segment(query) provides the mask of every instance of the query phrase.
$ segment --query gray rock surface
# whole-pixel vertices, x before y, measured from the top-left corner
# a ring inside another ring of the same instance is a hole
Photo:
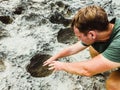
[[[0,17],[0,30],[0,60],[2,60],[0,64],[0,90],[105,90],[105,82],[106,76],[102,75],[98,75],[91,77],[86,77],[75,75],[70,74],[62,71],[53,73],[47,77],[43,77],[39,78],[33,77],[27,72],[26,67],[30,62],[30,59],[37,54],[39,54],[43,53],[53,55],[64,48],[68,46],[72,42],[66,43],[58,42],[58,32],[62,29],[69,28],[69,24],[66,24],[66,22],[69,22],[76,12],[76,11],[84,6],[90,5],[94,4],[102,6],[107,12],[110,19],[114,17],[120,17],[120,1],[116,0],[0,0]],[[68,62],[74,62],[84,60],[90,58],[90,56],[87,48],[86,50],[82,52],[72,56],[60,59],[61,61]],[[50,21],[51,16],[54,15],[55,12],[57,12],[61,15],[62,21],[58,18],[52,18],[55,20],[54,23]],[[61,22],[57,23],[56,24],[56,20],[58,20]],[[3,19],[4,16],[4,21]]]

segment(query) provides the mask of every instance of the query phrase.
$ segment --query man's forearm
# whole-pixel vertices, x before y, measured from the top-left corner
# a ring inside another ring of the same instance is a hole
[[[57,59],[60,58],[72,55],[77,53],[85,49],[86,48],[88,48],[84,46],[79,42],[77,42],[77,43],[71,46],[69,46],[69,47],[64,49],[55,55],[53,57]]]
[[[63,70],[69,73],[74,74],[80,75],[83,76],[91,76],[90,72],[85,68],[84,64],[81,64],[84,62],[77,62],[75,63],[63,63],[63,65],[62,70]]]

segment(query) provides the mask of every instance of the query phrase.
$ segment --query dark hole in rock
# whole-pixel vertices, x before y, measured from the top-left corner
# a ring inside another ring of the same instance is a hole
[[[28,72],[32,75],[30,76],[37,77],[45,77],[51,74],[52,74],[53,71],[52,70],[48,70],[48,66],[42,66],[44,61],[51,57],[51,55],[45,54],[37,54],[31,58],[30,63],[31,64],[28,64],[26,68],[27,72]]]
[[[76,42],[77,42],[77,38],[74,33],[71,29],[72,28],[64,28],[66,29],[61,29],[58,33],[58,34],[57,38],[58,42],[66,44],[72,44]]]
[[[61,1],[57,1],[56,4],[60,7],[64,7],[66,5]]]
[[[17,7],[13,13],[16,14],[20,15],[24,9],[23,7]]]
[[[7,24],[11,24],[13,20],[14,19],[10,18],[10,16],[0,16],[0,21],[3,23]]]
[[[70,25],[71,21],[71,19],[67,19],[63,17],[65,16],[61,16],[63,15],[61,14],[56,11],[55,13],[50,16],[50,19],[49,19],[51,23],[62,24],[65,26],[66,26]]]
[[[39,15],[34,13],[32,13],[27,16],[25,16],[25,19],[28,21],[35,21],[39,20]]]
[[[72,11],[69,7],[67,10],[67,15],[71,15],[72,13]],[[72,21],[71,19],[70,23]]]
[[[51,9],[56,5],[54,3],[50,3]]]

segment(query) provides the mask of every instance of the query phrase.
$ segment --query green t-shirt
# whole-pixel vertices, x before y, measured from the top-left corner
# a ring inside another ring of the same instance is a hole
[[[116,62],[120,62],[120,19],[114,18],[113,21],[112,19],[110,23],[114,23],[114,26],[110,39],[105,42],[97,42],[91,45],[94,47],[94,48],[106,58],[112,61]]]

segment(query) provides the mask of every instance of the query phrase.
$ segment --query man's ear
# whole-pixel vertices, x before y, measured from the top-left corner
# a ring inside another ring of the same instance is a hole
[[[96,32],[92,30],[93,31],[89,31],[88,33],[88,37],[92,39],[95,39],[96,37]]]

